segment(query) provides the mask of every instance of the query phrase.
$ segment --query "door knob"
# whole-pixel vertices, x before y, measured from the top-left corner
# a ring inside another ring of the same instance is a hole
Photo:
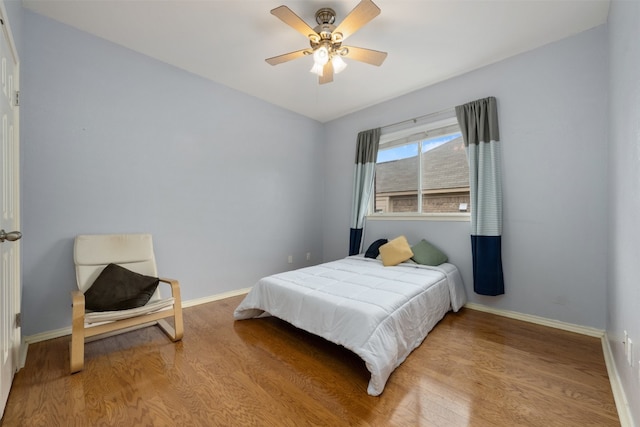
[[[17,231],[8,232],[7,234],[4,229],[0,229],[0,243],[5,241],[6,240],[11,241],[15,241],[21,238],[22,236],[21,232]]]

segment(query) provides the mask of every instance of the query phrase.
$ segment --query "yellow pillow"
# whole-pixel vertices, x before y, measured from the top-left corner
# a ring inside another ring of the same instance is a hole
[[[379,249],[383,265],[386,266],[392,266],[397,265],[411,258],[413,255],[411,248],[406,239],[405,236],[400,236],[379,247]]]

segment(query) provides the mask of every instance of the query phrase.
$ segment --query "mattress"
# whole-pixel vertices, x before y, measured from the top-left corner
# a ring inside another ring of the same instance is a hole
[[[368,394],[375,396],[381,394],[390,375],[425,338],[430,330],[451,310],[458,311],[467,300],[459,270],[454,265],[446,263],[436,267],[426,266],[408,262],[392,267],[384,267],[380,261],[357,255],[335,261],[261,278],[234,311],[235,319],[240,320],[272,315],[286,321],[299,328],[322,337],[352,351],[362,358],[371,375],[367,390]]]

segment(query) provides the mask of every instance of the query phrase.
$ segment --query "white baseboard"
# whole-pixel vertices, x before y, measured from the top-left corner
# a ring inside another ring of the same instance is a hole
[[[464,307],[497,315],[527,322],[541,325],[598,338],[604,337],[605,331],[600,329],[584,326],[568,323],[556,320],[533,315],[527,314],[485,306],[480,304],[468,302]]]
[[[599,329],[567,323],[532,315],[494,308],[475,303],[467,302],[464,307],[471,309],[485,312],[541,325],[569,331],[600,338],[604,336],[604,331]],[[182,307],[186,308],[220,300],[241,295],[248,293],[251,288],[244,288],[206,297],[183,301]],[[71,327],[63,328],[23,337],[23,347],[27,346],[30,344],[57,338],[71,334]],[[24,352],[26,360],[26,349]]]
[[[532,315],[494,308],[470,302],[465,304],[465,307],[474,310],[486,312],[493,314],[568,331],[578,333],[589,336],[601,338],[602,342],[605,361],[622,427],[633,427],[630,414],[630,409],[615,366],[605,331],[599,329],[572,324]],[[23,342],[21,347],[19,368],[24,367],[29,344],[35,343],[64,336],[71,334],[71,327],[59,329],[23,337]],[[186,301],[182,303],[183,308],[191,307],[245,294],[252,288],[245,288],[215,295]]]
[[[620,419],[621,427],[634,427],[630,407],[626,395],[622,386],[620,378],[606,332],[602,339],[602,345],[605,362],[607,369],[618,414]]]
[[[621,427],[634,427],[628,401],[620,380],[607,336],[605,331],[595,328],[582,326],[545,318],[538,316],[525,314],[506,310],[498,309],[474,303],[466,303],[465,307],[471,309],[485,312],[541,325],[594,337],[600,338],[602,343],[605,362],[619,418],[620,418]]]
[[[71,335],[71,327],[66,327],[64,328],[58,329],[44,332],[28,336],[23,336],[23,342],[28,345],[30,344],[48,340],[58,338],[67,335]]]
[[[215,295],[207,297],[199,298],[187,301],[183,301],[182,306],[184,308],[190,307],[220,300],[245,294],[248,293],[251,288],[244,288]]]
[[[26,360],[26,348],[30,344],[57,338],[62,337],[67,335],[71,335],[71,326],[63,328],[23,337],[23,349],[21,353],[24,353],[24,358],[21,358],[22,362],[21,367],[24,366],[24,360]],[[220,300],[245,294],[252,288],[244,288],[207,297],[199,298],[182,302],[182,307],[186,308]]]

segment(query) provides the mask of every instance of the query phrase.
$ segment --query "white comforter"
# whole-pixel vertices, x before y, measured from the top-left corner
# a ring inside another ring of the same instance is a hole
[[[450,310],[458,311],[467,299],[458,269],[453,264],[443,264],[435,268],[406,262],[394,267],[384,267],[380,261],[358,255],[319,265],[282,273],[263,278],[252,289],[234,312],[235,319],[246,319],[270,314],[286,321],[299,328],[320,336],[352,351],[362,358],[371,374],[367,392],[375,396],[381,394],[390,375],[422,341],[439,320]]]

